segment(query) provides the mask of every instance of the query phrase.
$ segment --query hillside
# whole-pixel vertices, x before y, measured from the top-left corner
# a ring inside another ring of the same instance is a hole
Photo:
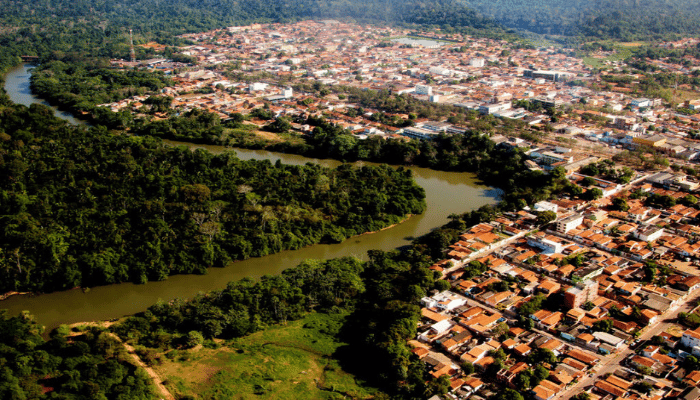
[[[496,20],[509,28],[514,28],[544,34],[606,38],[628,41],[640,39],[651,39],[673,34],[684,35],[697,35],[700,31],[700,23],[699,2],[691,0],[653,0],[642,2],[638,0],[497,0],[490,1],[477,0],[463,0],[462,4],[477,11],[485,16]]]

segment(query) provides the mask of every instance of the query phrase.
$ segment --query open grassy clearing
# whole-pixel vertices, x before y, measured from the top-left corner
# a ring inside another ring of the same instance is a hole
[[[372,398],[378,391],[365,387],[351,375],[343,370],[332,356],[336,349],[344,344],[337,341],[336,336],[346,316],[342,314],[322,314],[312,313],[302,320],[289,323],[285,326],[274,326],[246,337],[233,340],[216,349],[203,347],[167,354],[165,362],[156,368],[160,375],[166,378],[166,387],[180,398],[203,399],[313,399]]]
[[[595,57],[593,56],[583,57],[584,64],[596,68],[603,68],[607,66],[606,62],[611,62],[622,61],[632,56],[632,49],[644,45],[644,42],[626,42],[622,43],[613,43],[614,51],[606,57]]]

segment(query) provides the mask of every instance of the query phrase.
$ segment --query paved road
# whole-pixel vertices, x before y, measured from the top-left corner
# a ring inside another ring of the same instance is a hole
[[[567,400],[582,391],[587,389],[606,374],[611,373],[620,368],[621,361],[635,352],[625,345],[621,350],[603,359],[595,369],[593,376],[587,376],[577,383],[566,390],[559,393],[553,400]],[[700,297],[700,289],[698,289],[688,295],[687,300],[674,308],[668,310],[665,314],[660,317],[660,322],[658,322],[650,328],[646,328],[640,336],[638,340],[647,340],[654,336],[663,332],[673,324],[680,312],[688,312],[692,310]]]

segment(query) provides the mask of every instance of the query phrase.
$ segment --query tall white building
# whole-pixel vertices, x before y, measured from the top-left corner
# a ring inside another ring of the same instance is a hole
[[[416,85],[415,89],[415,93],[421,95],[428,95],[428,96],[432,95],[432,86],[428,85]]]

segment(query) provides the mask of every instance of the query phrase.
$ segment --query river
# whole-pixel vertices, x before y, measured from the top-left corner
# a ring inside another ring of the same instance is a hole
[[[177,275],[160,282],[149,282],[143,285],[127,283],[98,287],[83,291],[78,289],[35,296],[15,296],[1,302],[0,308],[7,308],[10,315],[15,315],[24,309],[30,311],[40,323],[51,329],[61,324],[85,321],[112,319],[142,311],[160,299],[166,301],[179,297],[191,297],[199,292],[223,288],[227,282],[247,277],[257,277],[267,274],[276,274],[306,259],[327,259],[351,255],[366,259],[366,252],[371,249],[391,250],[410,243],[411,239],[445,223],[450,214],[463,212],[496,202],[500,191],[478,184],[473,174],[444,172],[412,167],[416,181],[426,192],[427,211],[389,229],[351,238],[339,244],[310,246],[305,248],[236,262],[225,268],[211,268],[206,275]],[[240,159],[267,159],[274,163],[278,159],[287,164],[303,164],[312,162],[331,167],[339,165],[338,161],[312,159],[300,156],[262,151],[237,149],[233,150],[220,146],[194,145],[185,143],[166,141],[170,145],[186,145],[192,148],[204,148],[212,152],[234,151]],[[28,66],[24,65],[13,69],[6,77],[5,88],[13,102],[28,105],[32,103],[45,103],[31,94],[29,90],[29,79]],[[58,113],[59,117],[67,119],[65,115]],[[73,123],[81,122],[71,117]]]
[[[23,64],[11,69],[5,77],[5,89],[13,102],[28,106],[34,103],[38,103],[48,106],[54,110],[55,115],[75,125],[81,124],[83,122],[75,118],[70,114],[59,110],[55,107],[51,106],[48,102],[38,98],[31,93],[30,84],[29,80],[31,75],[30,70],[34,67],[30,64]]]

